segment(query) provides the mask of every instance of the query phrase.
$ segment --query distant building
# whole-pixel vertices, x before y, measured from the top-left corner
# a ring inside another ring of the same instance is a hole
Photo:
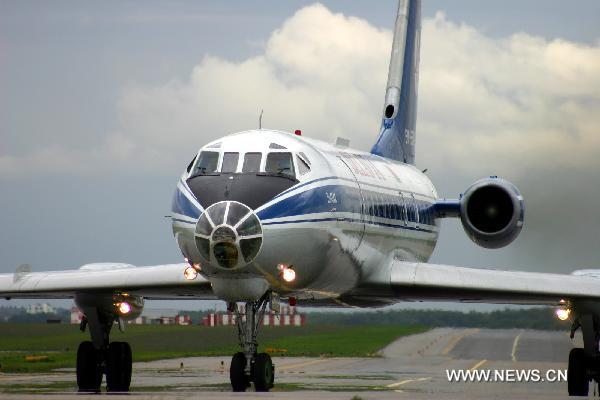
[[[265,314],[261,323],[262,326],[304,326],[306,322],[306,315],[296,313],[296,307],[288,306],[282,306],[279,315],[271,311]],[[236,325],[236,317],[235,313],[229,312],[220,312],[218,313],[211,313],[204,316],[202,323],[205,326]],[[242,318],[245,322],[245,317],[243,309],[240,307],[239,311]]]
[[[52,313],[56,313],[56,309],[49,304],[45,303],[35,303],[37,304],[32,304],[28,306],[26,312],[29,314],[40,314],[44,313],[47,314]]]

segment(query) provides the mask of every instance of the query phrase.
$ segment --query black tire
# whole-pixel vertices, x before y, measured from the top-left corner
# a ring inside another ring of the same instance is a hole
[[[570,352],[569,356],[568,373],[567,377],[568,383],[568,392],[570,396],[588,396],[589,390],[589,380],[587,375],[586,360],[584,349],[580,348],[573,348]]]
[[[271,358],[267,353],[261,353],[257,354],[254,360],[252,371],[252,376],[256,392],[268,392],[271,387],[273,387],[274,377],[274,371],[273,364]]]
[[[89,341],[80,342],[77,353],[76,368],[77,384],[80,392],[99,392],[102,380],[102,373],[100,352],[94,348],[93,344]]]
[[[246,358],[244,352],[235,353],[232,359],[230,367],[230,380],[233,392],[245,392],[249,384],[248,379],[245,374]]]
[[[130,345],[126,342],[112,342],[109,346],[106,361],[106,375],[107,391],[112,392],[128,392],[130,388],[132,369],[132,353]]]

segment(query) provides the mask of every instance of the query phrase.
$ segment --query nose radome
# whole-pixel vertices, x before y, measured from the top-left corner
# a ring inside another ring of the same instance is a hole
[[[244,267],[255,259],[261,248],[263,235],[260,221],[252,209],[241,203],[234,201],[222,201],[212,205],[205,210],[197,221],[195,232],[195,244],[204,262],[226,269],[235,269]]]

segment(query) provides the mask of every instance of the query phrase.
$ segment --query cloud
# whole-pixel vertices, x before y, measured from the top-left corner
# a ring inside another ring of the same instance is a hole
[[[521,33],[502,39],[488,38],[469,26],[453,24],[439,12],[434,19],[425,22],[423,31],[422,78],[420,85],[419,143],[432,151],[435,156],[425,157],[430,163],[462,169],[475,167],[502,168],[517,176],[523,172],[523,162],[537,168],[550,164],[568,167],[587,167],[598,164],[597,156],[600,152],[600,116],[596,113],[600,106],[600,48],[558,40],[551,41]]]
[[[123,89],[117,107],[119,127],[88,149],[74,148],[60,141],[51,148],[18,155],[5,152],[0,155],[0,177],[45,173],[102,174],[125,170],[133,174],[182,169],[202,144],[228,133],[256,127],[260,110],[264,108],[263,126],[287,130],[302,129],[306,135],[330,141],[339,136],[350,138],[353,146],[367,150],[377,135],[383,99],[392,32],[374,27],[364,20],[333,13],[321,4],[315,4],[299,10],[270,35],[261,54],[238,63],[206,54],[186,79],[176,79],[157,85],[131,85]],[[522,175],[522,161],[532,168],[542,168],[550,164],[576,168],[586,168],[597,165],[596,156],[600,150],[600,118],[597,112],[600,105],[600,47],[558,40],[548,40],[522,33],[499,39],[488,37],[471,26],[451,22],[441,13],[423,23],[420,77],[417,163],[435,170],[448,169],[468,175],[476,171],[499,170],[513,176]],[[107,167],[102,169],[94,168],[99,163]]]

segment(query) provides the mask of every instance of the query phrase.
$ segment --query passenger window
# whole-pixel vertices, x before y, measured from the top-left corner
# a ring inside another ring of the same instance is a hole
[[[217,167],[219,156],[219,152],[201,151],[196,167],[195,172],[197,174],[207,174],[212,173],[217,171]]]
[[[389,200],[390,202],[391,213],[391,217],[393,220],[397,220],[398,219],[397,212],[397,206],[394,201],[394,198],[392,197],[391,196]]]
[[[371,197],[369,192],[364,192],[364,197],[365,215],[369,216],[368,220],[370,221],[373,214],[373,211]]]
[[[385,196],[386,204],[386,217],[389,219],[393,219],[392,211],[392,207],[389,194]]]
[[[306,174],[310,172],[310,166],[301,158],[297,156],[297,162],[300,175],[302,175]]]
[[[400,197],[400,199],[402,211],[402,218],[405,226],[407,225],[408,219],[408,213],[406,201],[404,196],[401,192]]]
[[[411,194],[412,202],[412,204],[414,208],[414,221],[418,226],[419,222],[419,209],[417,201],[414,196],[414,194]]]
[[[246,153],[244,157],[244,163],[243,165],[242,172],[258,172],[260,171],[261,153]]]
[[[239,157],[239,153],[235,152],[235,153],[231,152],[228,152],[224,153],[223,161],[221,171],[224,173],[231,173],[236,172]]]
[[[267,173],[281,174],[293,177],[295,176],[293,166],[291,153],[285,152],[276,152],[274,153],[269,153],[267,157],[265,169]]]

